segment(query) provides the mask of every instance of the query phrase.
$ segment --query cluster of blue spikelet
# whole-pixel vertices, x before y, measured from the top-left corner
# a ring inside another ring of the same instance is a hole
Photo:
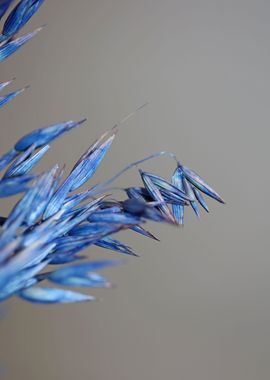
[[[202,193],[224,204],[220,196],[197,174],[180,163],[173,154],[164,152],[157,153],[129,165],[110,179],[85,191],[75,192],[93,176],[114,140],[117,130],[117,125],[105,133],[81,156],[65,179],[62,180],[64,170],[57,165],[42,173],[32,173],[31,171],[49,149],[49,143],[71,130],[80,126],[84,121],[69,121],[36,130],[19,139],[14,146],[0,158],[0,169],[3,173],[0,180],[0,197],[3,198],[22,193],[22,197],[13,208],[7,217],[0,216],[0,300],[4,300],[14,295],[26,300],[39,303],[63,303],[95,300],[95,297],[77,292],[66,290],[64,286],[106,288],[111,286],[107,279],[96,272],[101,269],[120,264],[121,260],[80,261],[83,257],[78,254],[83,249],[91,245],[95,245],[129,255],[135,255],[131,248],[110,236],[126,228],[150,238],[156,238],[143,227],[147,220],[180,225],[184,223],[184,208],[190,205],[196,214],[199,215],[199,205],[208,212],[208,208]],[[9,14],[4,23],[0,39],[0,62],[7,58],[34,36],[41,28],[20,37],[18,33],[40,7],[44,0],[21,0]],[[140,170],[141,186],[122,189],[127,199],[121,202],[111,198],[109,192],[113,187],[113,182],[126,171],[149,159],[167,154],[176,160],[176,168],[170,181],[152,173]],[[12,0],[0,0],[0,20],[5,15],[13,2]],[[0,97],[0,107],[25,90],[22,89]],[[44,287],[41,283],[45,280],[58,287]],[[0,84],[1,91],[13,81],[8,81]],[[67,264],[55,270],[54,265]]]

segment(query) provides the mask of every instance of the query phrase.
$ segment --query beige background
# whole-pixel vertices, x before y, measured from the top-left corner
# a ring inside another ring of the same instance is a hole
[[[172,150],[190,167],[194,168],[212,184],[228,202],[225,207],[210,201],[211,215],[203,215],[199,223],[189,211],[184,230],[154,225],[152,229],[162,240],[160,244],[132,234],[125,234],[123,240],[131,244],[141,256],[124,266],[105,271],[109,278],[118,285],[117,289],[92,292],[102,298],[102,302],[81,305],[37,306],[13,300],[8,303],[7,315],[0,325],[1,347],[0,358],[3,378],[29,380],[108,380],[268,380],[270,376],[270,264],[268,220],[269,168],[270,2],[261,0],[166,0],[56,0],[48,0],[25,30],[47,23],[45,30],[18,53],[1,65],[1,81],[16,75],[17,80],[12,89],[31,83],[31,89],[1,111],[1,152],[7,150],[18,137],[32,129],[58,121],[88,117],[87,126],[52,144],[51,151],[40,167],[44,168],[57,161],[70,167],[83,150],[108,127],[146,100],[150,101],[150,106],[133,118],[121,132],[96,177],[96,181],[107,177],[129,162],[161,149]],[[174,166],[169,159],[161,159],[143,167],[169,176]],[[121,185],[139,182],[134,170],[120,181]],[[89,256],[95,258],[106,255],[100,248],[90,248]],[[2,203],[2,212],[7,212],[8,205]]]

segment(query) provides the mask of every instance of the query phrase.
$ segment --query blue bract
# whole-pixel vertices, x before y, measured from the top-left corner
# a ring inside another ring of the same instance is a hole
[[[199,205],[208,212],[209,210],[202,193],[222,203],[222,199],[198,174],[179,163],[175,155],[164,151],[149,156],[129,165],[104,182],[97,184],[88,184],[87,190],[76,191],[93,177],[100,166],[116,136],[118,127],[129,119],[141,106],[94,142],[78,160],[71,171],[61,183],[64,169],[57,165],[42,172],[32,172],[49,149],[49,143],[80,125],[86,120],[62,122],[32,131],[18,140],[13,147],[0,157],[0,170],[4,172],[0,178],[0,198],[5,198],[22,193],[8,215],[0,215],[0,302],[14,296],[31,302],[48,304],[91,301],[96,299],[90,295],[43,285],[44,280],[62,287],[112,288],[112,284],[102,275],[98,271],[117,265],[122,264],[123,260],[110,260],[82,261],[86,258],[79,253],[84,249],[91,246],[113,251],[122,255],[137,256],[129,245],[113,237],[117,232],[128,230],[152,239],[159,240],[144,227],[147,222],[168,223],[175,226],[184,225],[184,208],[190,206],[199,217]],[[44,0],[20,0],[7,18],[0,36],[0,61],[6,59],[34,36],[41,28],[20,37],[18,33],[40,7]],[[132,187],[116,188],[113,182],[127,171],[150,160],[162,156],[167,156],[177,161],[177,166],[170,181],[159,175],[139,170],[142,183]],[[0,96],[0,107],[24,91],[26,87]],[[6,13],[13,1],[1,0],[0,5],[0,20]],[[121,190],[125,197],[118,200],[113,192]],[[12,83],[13,79],[0,84],[0,91]],[[63,264],[67,264],[59,269],[54,269]]]

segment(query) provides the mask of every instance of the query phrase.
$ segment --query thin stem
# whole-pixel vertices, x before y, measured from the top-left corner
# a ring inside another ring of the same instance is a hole
[[[132,112],[125,116],[125,117],[115,124],[114,124],[112,128],[111,128],[113,131],[125,123],[138,112],[150,103],[146,102],[145,103],[141,105]]]
[[[96,185],[93,189],[93,194],[96,195],[101,191],[107,191],[107,187],[126,172],[131,169],[143,163],[152,159],[161,157],[162,156],[166,156],[172,158],[176,161],[176,162],[178,166],[179,162],[177,158],[173,153],[165,151],[162,151],[155,153],[148,156],[140,160],[134,162],[128,165],[122,169],[122,170],[106,181],[100,184]]]

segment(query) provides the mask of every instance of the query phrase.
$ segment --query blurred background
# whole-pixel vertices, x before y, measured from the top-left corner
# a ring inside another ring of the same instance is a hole
[[[108,380],[196,380],[268,380],[270,376],[270,270],[268,206],[267,201],[270,183],[269,166],[270,25],[270,2],[262,0],[112,0],[46,1],[25,31],[47,23],[46,28],[20,51],[1,65],[1,82],[16,76],[13,89],[30,83],[31,89],[1,110],[1,153],[10,148],[19,137],[35,128],[70,119],[89,118],[85,126],[55,142],[47,156],[40,165],[41,169],[58,162],[70,168],[83,151],[105,130],[145,101],[151,103],[124,126],[91,184],[106,178],[119,170],[128,163],[160,150],[174,151],[185,164],[199,172],[227,201],[225,206],[209,201],[210,215],[203,214],[199,222],[189,209],[184,229],[155,225],[148,226],[161,240],[160,244],[129,232],[120,236],[142,257],[129,260],[128,264],[104,272],[118,288],[91,292],[100,298],[101,302],[69,305],[39,306],[16,300],[7,303],[6,314],[0,325],[0,351],[1,377],[7,379],[38,380]],[[170,159],[162,158],[146,164],[144,168],[169,178],[175,166]],[[122,186],[140,183],[138,173],[134,169],[117,183]],[[86,254],[93,259],[113,255],[93,246]],[[2,215],[8,210],[11,203],[1,203]]]

